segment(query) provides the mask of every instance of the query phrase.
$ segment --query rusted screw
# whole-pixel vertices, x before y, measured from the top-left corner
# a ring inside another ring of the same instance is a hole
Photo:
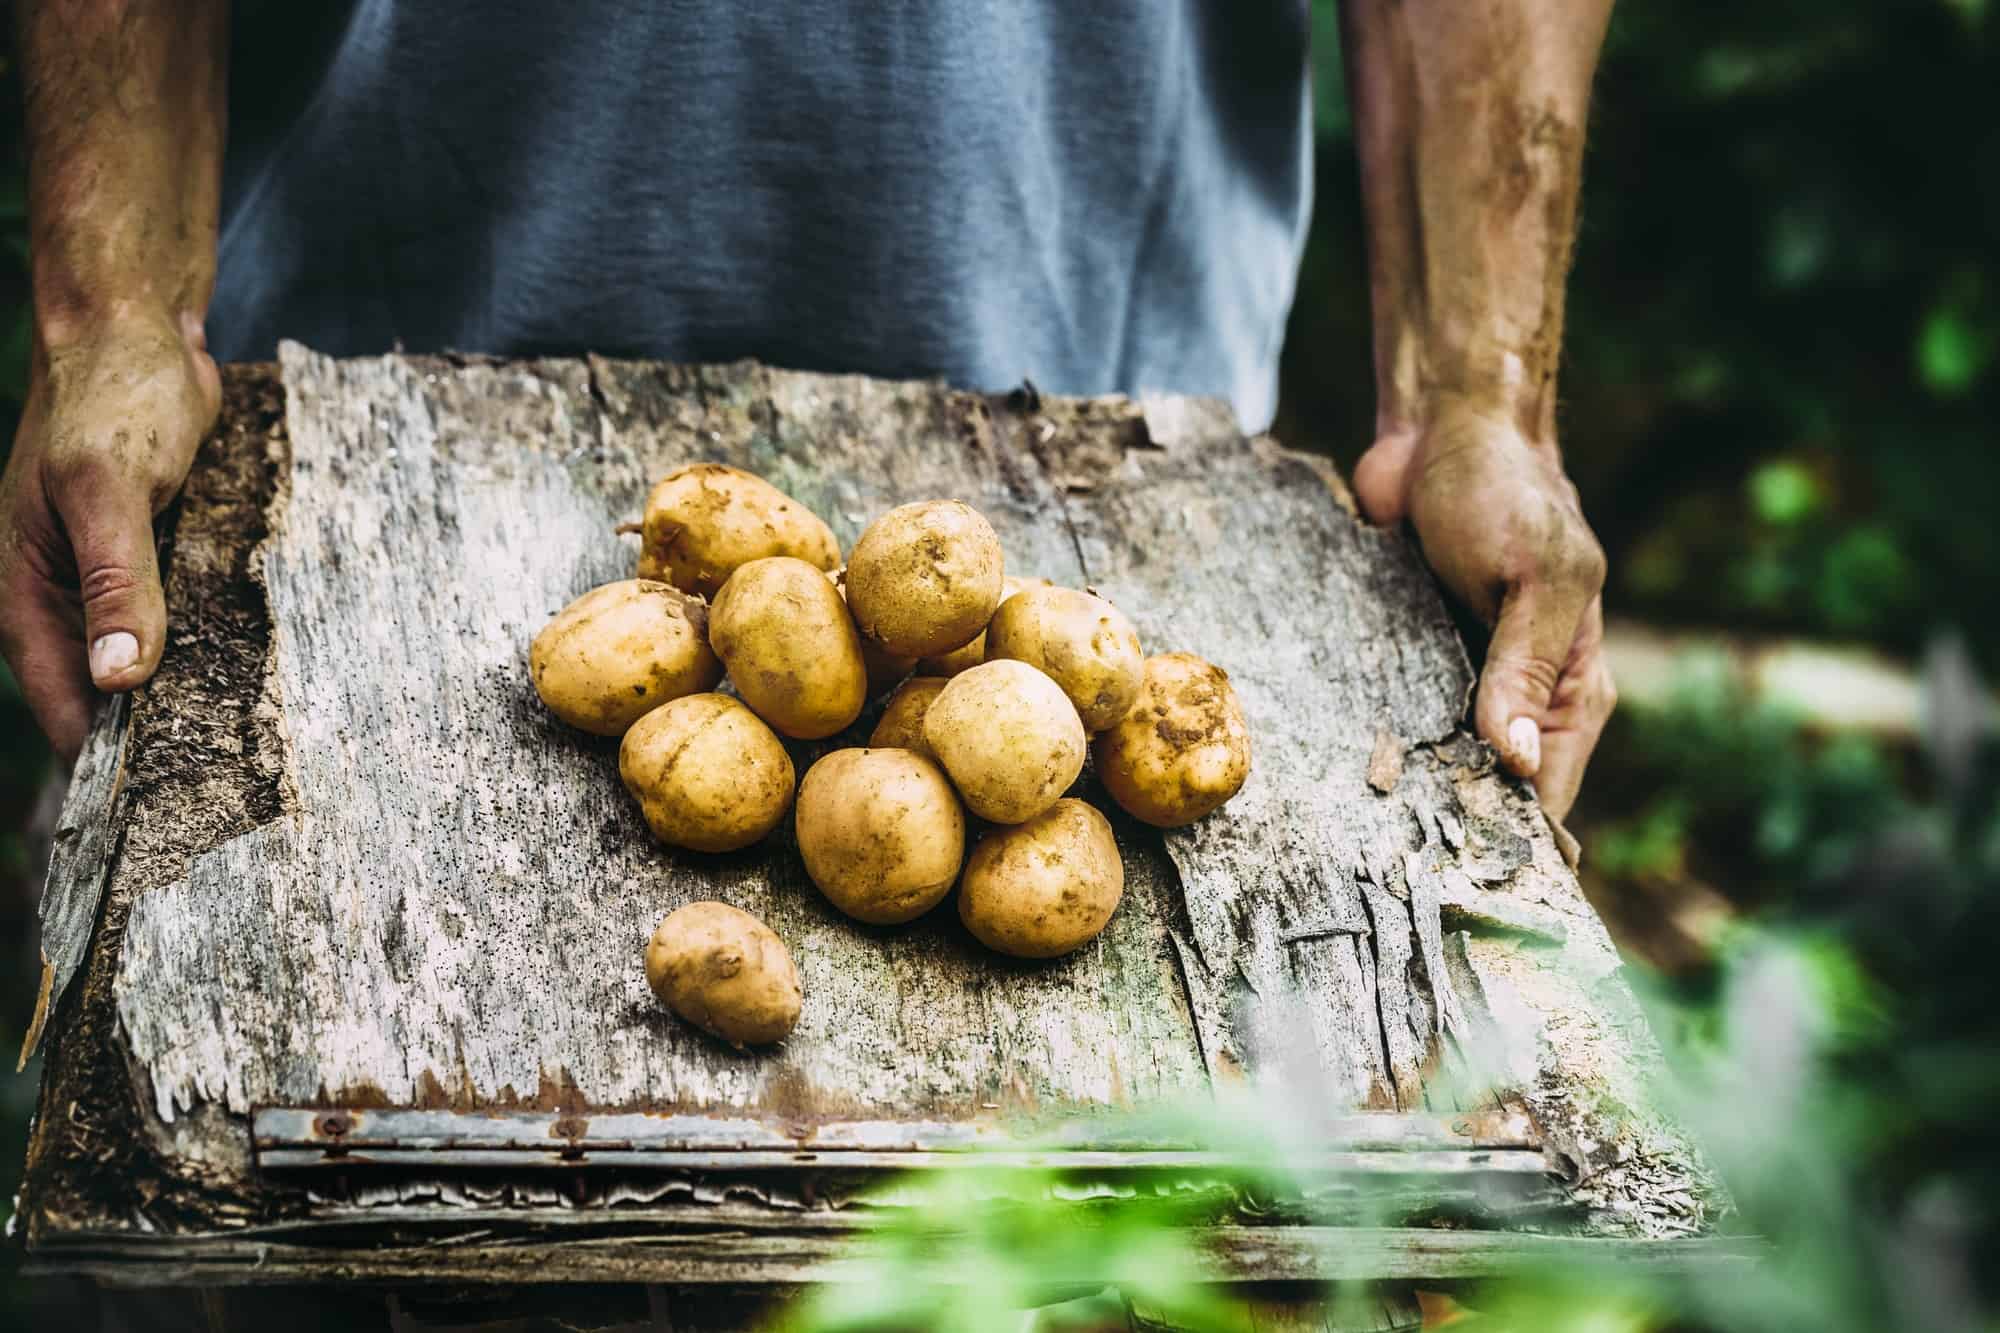
[[[583,1122],[571,1116],[564,1116],[557,1119],[550,1128],[553,1136],[563,1138],[576,1138],[582,1135],[585,1127]]]
[[[352,1128],[351,1119],[345,1113],[331,1112],[318,1116],[314,1123],[315,1132],[323,1137],[338,1138],[345,1136]]]

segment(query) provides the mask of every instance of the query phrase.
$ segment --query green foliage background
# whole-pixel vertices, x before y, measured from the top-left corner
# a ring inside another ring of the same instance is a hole
[[[1650,622],[1864,640],[1901,654],[1931,650],[1931,739],[1926,751],[1816,733],[1699,669],[1668,708],[1625,714],[1609,734],[1579,812],[1601,892],[1693,878],[1722,886],[1744,915],[1713,960],[1650,989],[1661,1030],[1752,1226],[1778,1242],[1780,1259],[1761,1281],[1723,1292],[1604,1274],[1558,1274],[1481,1293],[1487,1327],[1567,1329],[1993,1327],[1997,1173],[1987,1123],[2000,1095],[2000,1023],[1987,992],[2000,886],[2000,799],[1987,696],[1965,691],[1966,670],[2000,663],[2000,447],[2000,135],[1993,19],[1986,0],[1626,4],[1616,14],[1596,93],[1564,373],[1563,441],[1571,470],[1611,559],[1610,611]],[[1285,359],[1280,435],[1350,463],[1368,443],[1372,413],[1363,237],[1332,3],[1315,0],[1319,200]],[[13,685],[0,667],[0,1050],[19,1040],[35,977],[25,824],[49,763]],[[23,388],[28,337],[16,70],[7,62],[0,80],[0,454]],[[1066,1243],[1056,1218],[1033,1215],[980,1233],[953,1261],[999,1278],[1070,1242],[1122,1272],[1165,1262],[1155,1220],[1143,1215]],[[0,1078],[0,1195],[13,1193],[34,1081]],[[0,1288],[0,1322],[27,1316],[37,1298],[15,1277]],[[825,1308],[799,1318],[854,1327],[869,1311]],[[1167,1294],[1203,1318],[1225,1318],[1182,1291]],[[890,1252],[889,1282],[912,1270]],[[1798,1055],[1774,1074],[1774,1049]]]

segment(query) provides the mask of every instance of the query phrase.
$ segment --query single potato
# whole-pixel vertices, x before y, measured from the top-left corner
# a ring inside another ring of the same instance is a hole
[[[890,654],[865,636],[860,637],[864,666],[867,672],[869,695],[873,697],[908,677],[917,666],[917,659]],[[829,573],[845,604],[847,598],[845,566]]]
[[[1004,560],[999,540],[987,520],[962,501],[945,500],[902,505],[877,518],[862,534],[849,556],[846,577],[847,596],[862,635],[893,655],[918,658],[939,655],[964,646],[983,630],[1001,598]]]
[[[987,629],[962,647],[945,654],[921,659],[916,665],[916,673],[927,676],[950,677],[979,664],[986,660]],[[1052,587],[1050,580],[1039,577],[1021,578],[1004,574],[1001,606],[1018,593],[1032,587]]]
[[[935,763],[938,757],[930,750],[923,728],[926,712],[947,683],[943,678],[918,676],[904,681],[889,698],[869,740],[870,748],[896,748],[914,751]]]
[[[791,1032],[801,1012],[802,988],[794,962],[779,937],[754,916],[719,901],[697,901],[676,909],[660,921],[647,946],[645,964],[648,983],[657,996],[681,1018],[739,1047],[777,1043]]]
[[[929,758],[905,749],[851,748],[827,754],[810,767],[799,790],[795,825],[798,847],[810,878],[838,909],[863,922],[893,924],[910,920],[929,910],[947,894],[957,877],[963,855],[965,824],[959,802],[944,774]]]
[[[753,559],[788,555],[829,571],[840,564],[838,543],[830,527],[820,518],[758,476],[722,464],[703,462],[678,467],[651,490],[642,524],[642,546],[637,568],[639,577],[664,580],[685,591],[713,598],[737,567]]]
[[[841,596],[822,570],[789,556],[751,560],[738,568],[718,594],[709,616],[709,642],[745,703],[781,733],[795,738],[816,739],[835,734],[856,720],[869,694],[861,641]]]
[[[975,815],[996,823],[1018,824],[1048,809],[1076,779],[1084,761],[1087,739],[1076,710],[1060,687],[1042,672],[1017,660],[990,661],[951,678],[925,713],[924,738]]]
[[[1086,732],[1100,732],[1122,719],[1137,697],[1143,673],[1144,657],[1136,631],[1127,617],[1108,602],[1089,593],[1067,588],[1048,587],[1028,590],[1003,602],[986,631],[986,652],[989,660],[1010,659],[1022,661],[1044,672],[1060,686],[1076,708]]]
[[[1017,958],[1050,958],[1069,953],[1102,933],[1122,898],[1125,871],[1109,824],[1102,814],[1084,801],[1065,797],[1031,820],[991,832],[976,845],[967,861],[957,900],[961,917],[968,930],[987,947]]]
[[[619,736],[641,716],[673,698],[714,688],[722,670],[707,641],[707,609],[704,603],[663,582],[635,579],[600,586],[582,595],[557,614],[534,638],[529,653],[531,679],[546,706],[565,723],[598,735]]]
[[[740,701],[723,694],[700,693],[673,700],[645,715],[625,733],[618,762],[625,787],[639,802],[648,826],[664,844],[705,852],[723,852],[745,847],[765,837],[781,822],[793,803],[795,769],[779,738]]]
[[[1204,817],[1236,794],[1248,777],[1251,759],[1249,729],[1227,672],[1189,653],[1173,653],[1146,658],[1139,697],[1128,715],[1096,738],[1094,749],[1097,776],[1119,805],[1138,819],[1162,827],[1177,827]]]

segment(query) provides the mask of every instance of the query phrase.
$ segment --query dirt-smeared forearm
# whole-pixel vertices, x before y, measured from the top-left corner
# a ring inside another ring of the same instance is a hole
[[[130,316],[179,328],[197,340],[213,285],[225,121],[227,0],[20,0],[17,6],[18,42],[25,95],[30,254],[38,358],[46,357]]]
[[[1378,393],[1378,437],[1420,431],[1441,404],[1465,402],[1509,414],[1527,440],[1553,448],[1557,374],[1563,325],[1564,289],[1575,220],[1590,83],[1610,13],[1611,0],[1344,0],[1343,39],[1359,147],[1369,245]]]

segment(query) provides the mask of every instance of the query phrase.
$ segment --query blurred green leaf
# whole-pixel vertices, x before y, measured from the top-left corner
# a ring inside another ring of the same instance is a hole
[[[1767,523],[1779,525],[1796,524],[1813,514],[1819,506],[1820,496],[1817,483],[1809,470],[1797,461],[1789,459],[1777,459],[1763,465],[1752,472],[1748,480],[1748,489],[1753,508],[1759,518]]]
[[[1815,600],[1819,613],[1836,631],[1864,631],[1888,617],[1891,612],[1916,596],[1917,572],[1900,547],[1896,535],[1883,524],[1873,523],[1856,526],[1840,535],[1825,554],[1815,588]]]
[[[1955,396],[1970,390],[1991,360],[1992,340],[1984,332],[1975,328],[1963,313],[1950,309],[1939,309],[1927,316],[1918,335],[1916,358],[1919,375],[1927,388],[1942,396]]]

